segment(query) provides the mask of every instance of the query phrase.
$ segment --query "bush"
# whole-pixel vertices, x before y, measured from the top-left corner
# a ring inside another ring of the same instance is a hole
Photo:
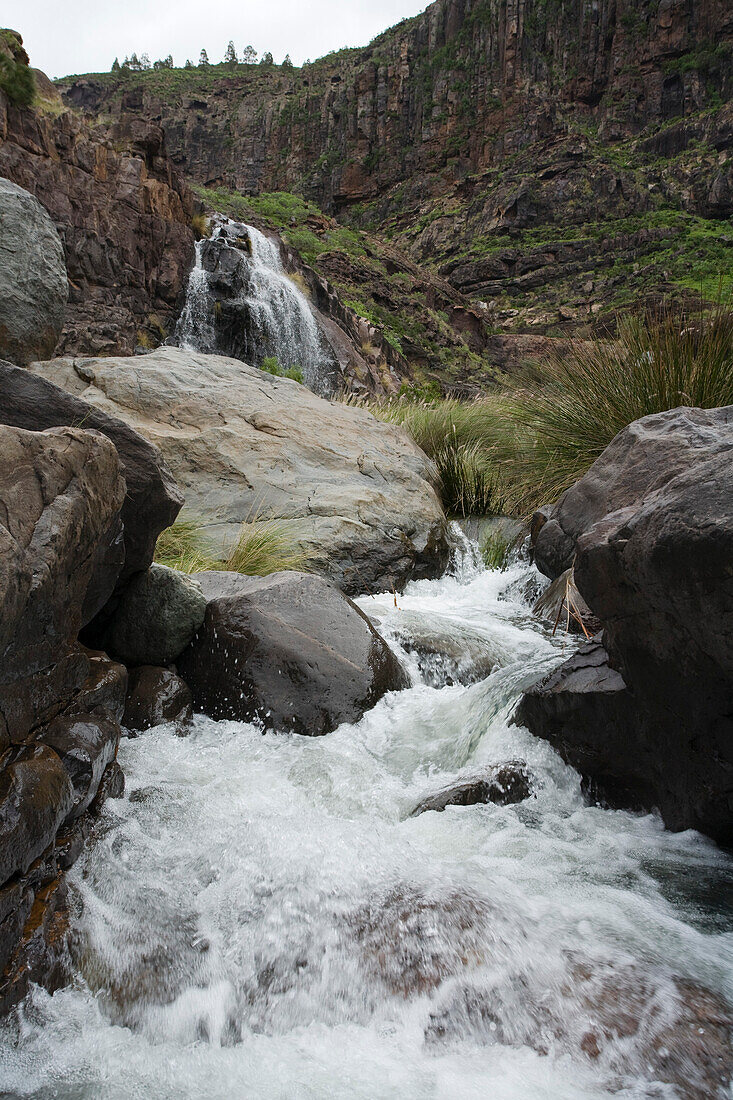
[[[495,404],[494,444],[509,483],[516,510],[529,513],[538,503],[554,500],[585,473],[619,431],[638,418],[681,406],[709,408],[733,404],[733,311],[721,306],[712,313],[694,318],[668,313],[653,319],[633,318],[623,322],[616,341],[578,341],[567,351],[549,356],[510,390]]]
[[[194,520],[179,520],[161,533],[156,543],[155,562],[184,573],[194,573],[221,568],[221,563],[212,555],[202,532],[202,522]]]
[[[277,358],[273,356],[269,356],[264,358],[262,363],[259,369],[274,376],[286,378],[293,380],[301,384],[305,383],[302,370],[297,364],[287,368],[281,366]]]
[[[3,29],[0,33],[0,89],[13,105],[28,106],[33,102],[35,95],[35,77],[29,66],[29,59],[22,45],[22,37],[14,31]]]

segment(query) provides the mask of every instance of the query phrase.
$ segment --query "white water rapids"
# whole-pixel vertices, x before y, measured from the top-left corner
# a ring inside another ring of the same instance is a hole
[[[392,595],[358,601],[389,636],[404,611],[433,625],[479,631],[499,663],[489,678],[470,687],[430,687],[416,679],[411,689],[386,697],[360,721],[319,739],[263,734],[251,725],[198,719],[187,738],[164,726],[122,744],[119,755],[128,780],[125,798],[108,802],[95,843],[69,874],[76,900],[74,930],[77,981],[52,997],[37,990],[0,1035],[0,1094],[69,1100],[241,1100],[454,1100],[594,1100],[601,1097],[670,1098],[685,1095],[657,1081],[631,1040],[621,1037],[590,1058],[579,1043],[596,1010],[576,992],[584,974],[596,974],[641,998],[650,1028],[675,1015],[674,974],[733,1000],[733,939],[730,908],[731,860],[697,834],[670,835],[655,816],[608,811],[585,804],[577,775],[544,743],[508,722],[522,688],[559,662],[571,643],[551,636],[532,618],[522,593],[531,573],[526,564],[490,573],[465,565],[455,576],[410,585],[395,609]],[[419,799],[488,763],[524,759],[535,777],[535,796],[517,806],[478,805],[408,816]]]

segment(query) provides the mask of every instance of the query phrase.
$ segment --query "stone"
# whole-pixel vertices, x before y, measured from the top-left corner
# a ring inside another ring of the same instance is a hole
[[[180,656],[176,667],[192,691],[195,709],[214,717],[261,721],[268,728],[314,736],[328,733],[342,723],[356,721],[387,692],[407,687],[407,678],[393,653],[365,616],[335,585],[317,576],[293,572],[278,573],[262,578],[215,572],[197,575],[208,602],[204,623],[191,646]]]
[[[72,808],[66,820],[70,822],[75,820],[85,811],[96,795],[106,768],[115,759],[119,740],[119,725],[107,718],[88,715],[67,716],[58,717],[42,733],[39,739],[57,753],[72,782],[74,799]]]
[[[137,574],[126,587],[103,633],[104,648],[126,665],[166,665],[174,662],[190,642],[203,622],[207,604],[198,582],[192,577],[159,564],[153,564],[146,572]]]
[[[181,677],[168,669],[149,666],[143,666],[132,670],[122,723],[128,731],[143,731],[163,723],[184,723],[189,721],[193,715],[191,691]]]
[[[270,376],[237,360],[166,347],[139,357],[77,360],[61,359],[32,365],[33,372],[72,393],[108,416],[122,419],[159,448],[186,497],[186,515],[201,522],[215,553],[223,553],[236,541],[242,522],[255,516],[259,519],[279,518],[290,523],[294,536],[314,558],[313,566],[349,594],[401,588],[408,579],[439,576],[449,560],[446,521],[436,491],[436,468],[400,428],[376,420],[366,409],[323,400],[292,380]]]
[[[540,570],[554,579],[570,567],[577,552],[578,539],[602,518],[628,506],[636,506],[645,495],[654,493],[683,473],[693,464],[717,454],[724,454],[730,445],[729,415],[723,411],[682,408],[648,416],[634,422],[618,434],[583,478],[563,494],[555,507],[537,512],[530,527],[535,561]]]
[[[0,772],[0,884],[5,883],[14,874],[25,874],[33,862],[54,840],[57,830],[71,812],[74,800],[74,790],[66,770],[58,756],[52,749],[41,745],[28,748],[23,756]]]
[[[466,624],[445,618],[436,613],[428,622],[424,616],[404,609],[388,617],[390,633],[400,644],[405,651],[414,655],[421,675],[426,682],[434,687],[458,684],[472,684],[488,677],[498,663],[500,656],[496,646],[478,631],[471,630]]]
[[[490,803],[501,805],[511,805],[525,800],[530,797],[532,786],[531,777],[524,763],[512,761],[504,764],[493,766],[484,774],[460,781],[422,800],[411,813],[413,817],[429,811],[442,812],[449,806],[467,806]]]
[[[76,644],[90,585],[94,579],[98,594],[110,595],[117,581],[117,570],[112,568],[102,577],[92,574],[100,559],[99,549],[117,538],[120,511],[125,491],[118,456],[110,441],[96,433],[64,427],[37,434],[0,425],[0,652],[4,653],[0,673],[0,735],[17,743],[63,708],[81,688],[89,673],[89,660]]]
[[[669,829],[696,828],[726,846],[733,845],[733,594],[730,583],[733,554],[733,407],[709,410],[679,409],[641,419],[618,435],[582,480],[564,495],[556,514],[577,541],[574,574],[580,594],[603,625],[602,644],[584,647],[551,678],[527,692],[516,719],[557,746],[564,758],[581,772],[590,790],[611,804],[658,808]]]
[[[72,395],[31,370],[22,370],[0,361],[0,423],[37,432],[51,428],[72,425],[100,432],[112,441],[117,451],[126,485],[126,493],[121,513],[124,529],[121,543],[112,543],[111,565],[123,581],[151,564],[158,535],[173,523],[183,503],[183,498],[159,451],[121,419],[107,414]]]
[[[48,213],[37,199],[23,188],[0,176],[0,357],[6,357],[21,365],[52,355],[62,330],[68,293],[68,283],[63,249],[57,230]]]

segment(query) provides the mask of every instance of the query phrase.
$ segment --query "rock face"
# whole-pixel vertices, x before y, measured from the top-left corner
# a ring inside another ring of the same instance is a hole
[[[69,280],[69,300],[58,350],[66,353],[132,354],[137,345],[156,346],[174,326],[194,253],[193,196],[178,178],[167,155],[162,127],[148,120],[119,118],[112,127],[92,127],[71,112],[49,113],[9,103],[0,90],[0,174],[33,194],[48,212],[62,240]],[[34,359],[52,354],[61,319],[57,298],[62,289],[59,282],[53,324],[43,327],[42,344],[31,353]],[[24,363],[8,346],[0,354]]]
[[[119,542],[125,486],[116,449],[102,434],[68,427],[37,433],[0,426],[0,837],[0,1012],[23,997],[31,980],[53,989],[63,978],[67,907],[63,873],[79,855],[105,791],[120,790],[116,757],[127,672],[101,654],[93,654],[77,644],[78,631],[109,597],[116,584],[122,560],[109,550]]]
[[[0,423],[33,431],[76,424],[100,432],[112,441],[119,455],[127,493],[120,513],[124,528],[122,545],[110,548],[122,566],[120,576],[123,581],[135,573],[147,568],[152,561],[157,538],[161,531],[173,523],[183,503],[183,498],[159,452],[122,420],[90,406],[39,376],[0,361]]]
[[[569,328],[607,324],[619,297],[633,303],[642,294],[657,295],[696,263],[701,234],[689,232],[690,217],[704,219],[724,253],[713,268],[724,273],[731,265],[725,221],[733,212],[731,73],[733,17],[729,0],[601,0],[590,7],[582,0],[568,0],[561,8],[536,0],[436,0],[422,13],[381,34],[366,48],[344,51],[297,70],[249,65],[182,71],[166,82],[153,74],[97,74],[65,83],[65,100],[93,114],[161,120],[174,161],[199,184],[231,187],[245,194],[295,190],[349,222],[379,229],[465,294],[496,305],[498,320],[513,332],[558,334]],[[670,261],[669,250],[685,258],[680,266]],[[342,261],[345,252],[334,249],[329,256]]]
[[[557,745],[566,760],[578,767],[597,793],[615,804],[658,807],[669,828],[697,828],[726,845],[733,845],[733,591],[730,584],[733,555],[733,407],[712,410],[680,409],[642,419],[620,433],[586,475],[562,499],[552,520],[568,541],[576,538],[575,578],[580,593],[604,625],[603,643],[585,647],[546,682],[525,695],[516,719]],[[546,523],[536,538],[541,548]]]
[[[63,251],[57,231],[47,212],[31,194],[8,180],[0,178],[0,356],[10,358],[21,365],[52,354],[62,329],[68,293],[66,270]]]
[[[411,816],[417,816],[427,811],[442,812],[449,806],[467,806],[489,803],[508,805],[523,801],[530,796],[532,788],[531,777],[525,765],[521,762],[512,761],[488,769],[486,773],[454,784],[422,800],[412,812]]]
[[[437,476],[433,465],[400,429],[377,421],[365,410],[340,403],[329,404],[295,382],[269,376],[236,360],[166,348],[133,359],[59,360],[33,365],[31,371],[80,397],[101,413],[123,420],[158,446],[186,497],[187,514],[202,521],[217,551],[235,543],[242,520],[279,517],[292,522],[294,535],[316,556],[316,568],[350,594],[399,588],[411,577],[434,577],[446,566],[448,553],[444,515],[434,488]]]
[[[112,656],[131,666],[144,665],[165,665],[173,663],[189,644],[203,622],[206,609],[206,600],[196,579],[159,564],[153,564],[149,569],[136,575],[125,588],[111,617],[104,629],[101,644]]]
[[[204,625],[178,662],[178,669],[193,693],[194,708],[216,718],[259,719],[268,727],[313,736],[327,734],[342,722],[355,721],[387,691],[404,688],[408,681],[393,653],[360,610],[332,584],[317,576],[286,572],[260,578],[231,573],[201,573],[198,578],[208,603]]]

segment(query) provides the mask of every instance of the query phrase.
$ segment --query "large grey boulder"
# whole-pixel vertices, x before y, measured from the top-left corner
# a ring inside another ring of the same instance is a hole
[[[194,578],[159,564],[154,564],[146,572],[137,574],[126,587],[103,633],[102,646],[115,658],[127,665],[165,665],[173,663],[190,642],[203,622],[207,603],[200,586]]]
[[[186,515],[203,520],[214,549],[219,552],[236,541],[241,522],[255,515],[290,520],[303,545],[318,558],[316,568],[350,594],[400,588],[409,578],[439,576],[447,563],[448,549],[445,518],[436,492],[437,474],[433,465],[400,428],[380,422],[364,409],[325,401],[294,381],[273,377],[239,361],[170,347],[132,358],[62,359],[32,365],[32,371],[88,402],[96,410],[122,420],[159,447],[186,497]]]
[[[729,448],[730,442],[726,433],[720,434],[720,410],[681,408],[642,418],[634,422],[618,434],[585,476],[562,495],[556,505],[541,509],[533,515],[531,536],[535,562],[542,572],[554,579],[571,567],[576,553],[578,539],[603,517],[629,506],[634,507],[646,496],[657,491],[697,463]]]
[[[36,432],[55,427],[73,426],[100,432],[113,442],[118,453],[126,485],[126,492],[121,515],[124,528],[121,543],[114,550],[122,560],[121,581],[148,567],[152,561],[156,542],[161,531],[173,523],[183,503],[183,498],[159,451],[146,439],[123,421],[87,404],[40,376],[0,361],[0,423]]]
[[[314,736],[328,733],[342,722],[355,721],[387,692],[407,687],[407,678],[393,653],[362,612],[337,587],[319,576],[286,571],[262,578],[222,572],[200,573],[198,578],[208,603],[204,625],[176,665],[192,692],[195,708],[215,718],[258,719],[269,728]]]
[[[61,333],[68,294],[67,273],[62,245],[55,226],[46,210],[30,193],[7,179],[0,177],[0,357],[6,357],[21,365],[52,354]]]
[[[733,407],[712,410],[680,409],[635,422],[614,440],[583,480],[566,494],[562,516],[595,516],[601,507],[610,508],[577,537],[574,575],[580,594],[603,625],[603,643],[585,647],[545,683],[527,693],[516,716],[535,733],[552,741],[566,759],[580,770],[592,790],[614,804],[659,807],[666,824],[674,829],[697,828],[727,846],[733,843]]]

